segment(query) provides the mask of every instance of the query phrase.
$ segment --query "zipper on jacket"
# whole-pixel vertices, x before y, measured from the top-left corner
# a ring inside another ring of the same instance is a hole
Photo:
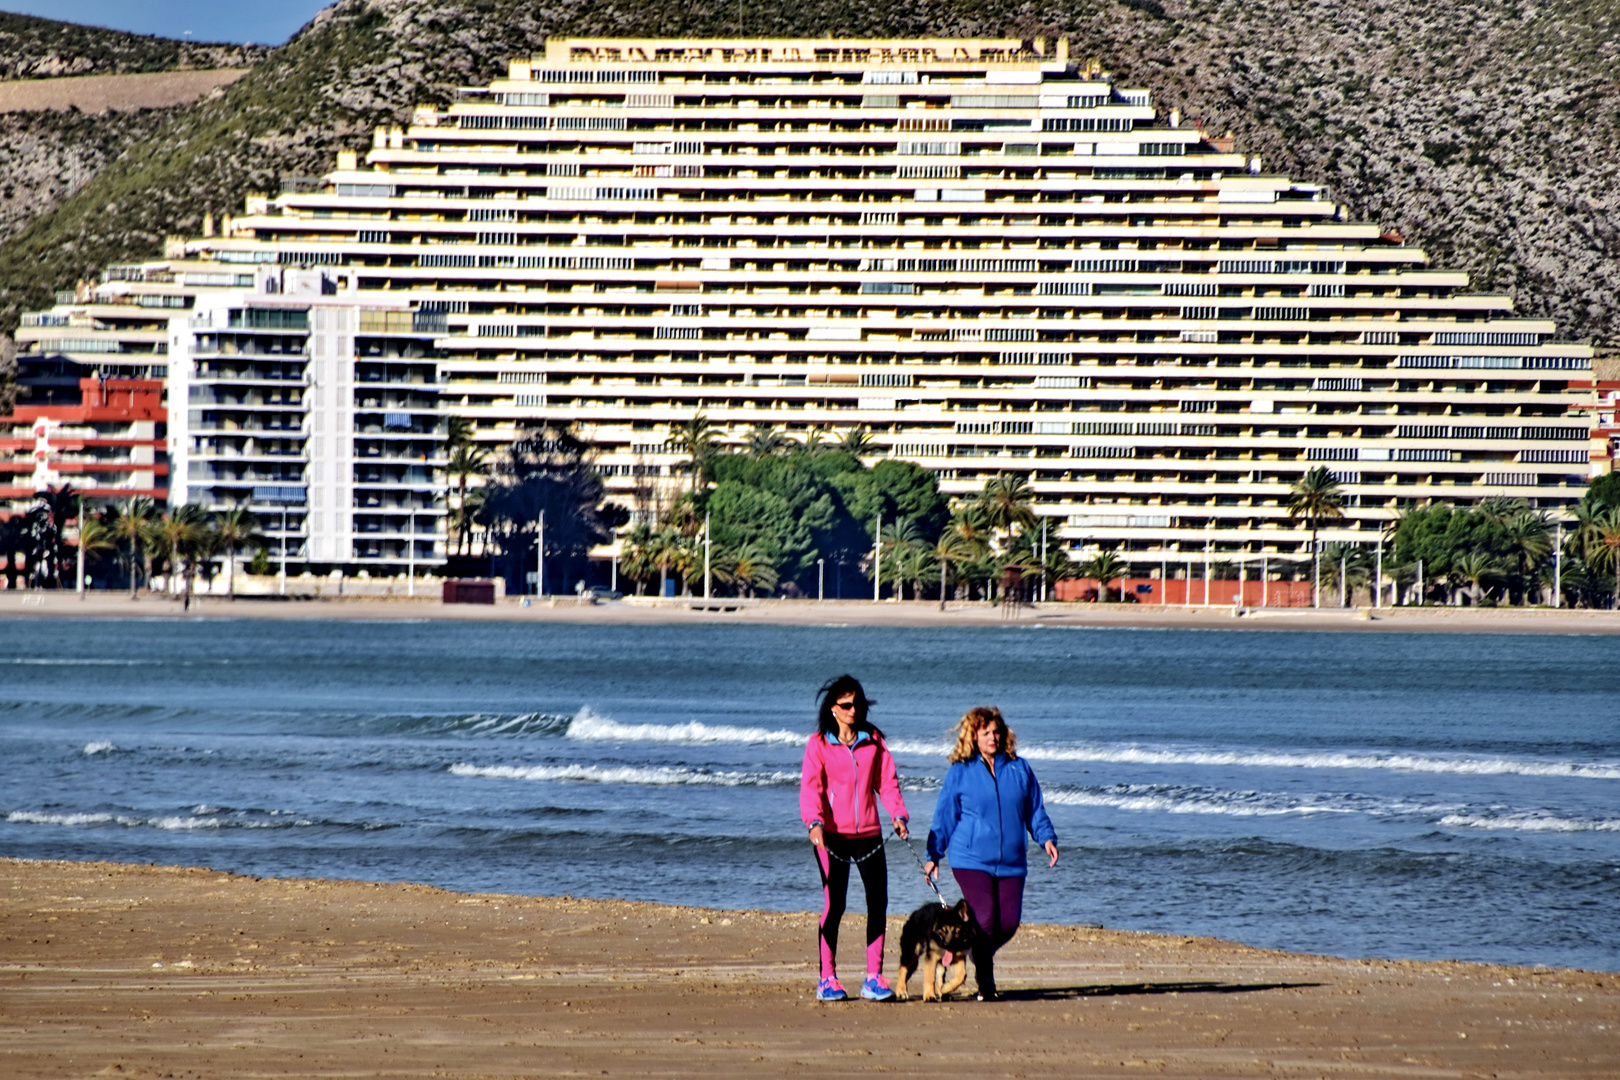
[[[1004,847],[1004,838],[1003,817],[999,794],[999,776],[991,764],[985,763],[987,769],[990,773],[995,791],[995,814],[997,822],[998,836],[998,845],[996,859],[996,867],[1000,869]]]

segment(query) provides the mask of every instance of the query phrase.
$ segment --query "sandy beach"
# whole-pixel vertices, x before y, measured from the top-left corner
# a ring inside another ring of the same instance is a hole
[[[1620,634],[1620,612],[1595,610],[1425,608],[1339,609],[1198,607],[1073,603],[1028,604],[1011,615],[995,604],[953,602],[942,612],[936,601],[872,602],[867,600],[661,601],[634,599],[583,605],[573,597],[504,600],[494,605],[442,604],[437,596],[257,598],[198,597],[186,612],[177,599],[147,594],[133,601],[124,593],[92,592],[82,600],[70,592],[0,591],[0,618],[188,618],[423,619],[634,625],[681,625],[726,624],[929,627],[1008,626],[1233,630],[1559,634]]]
[[[248,878],[202,869],[0,859],[0,1072],[9,1077],[672,1076],[865,1075],[1275,1077],[1612,1077],[1620,1074],[1620,979],[1612,974],[1438,962],[1360,961],[1262,951],[1216,940],[1049,926],[1027,926],[1001,956],[1002,1003],[819,1004],[811,1000],[813,917],[805,913],[729,912],[612,901],[458,894],[421,886]]]

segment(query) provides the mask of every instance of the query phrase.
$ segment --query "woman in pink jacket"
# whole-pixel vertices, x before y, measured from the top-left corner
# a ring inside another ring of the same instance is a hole
[[[868,721],[869,702],[859,682],[846,673],[821,688],[817,732],[809,738],[804,758],[800,794],[801,811],[824,887],[824,908],[819,927],[820,971],[817,998],[822,1001],[841,1001],[848,997],[835,973],[839,924],[844,912],[851,863],[859,869],[868,906],[866,972],[860,995],[871,1001],[889,1001],[895,994],[882,974],[887,896],[887,879],[883,829],[877,807],[879,799],[889,812],[899,836],[908,837],[908,815],[899,787],[895,765],[879,730]]]

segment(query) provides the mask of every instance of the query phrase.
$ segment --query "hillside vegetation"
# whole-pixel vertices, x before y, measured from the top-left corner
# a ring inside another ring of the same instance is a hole
[[[0,11],[0,80],[107,74],[141,73],[182,69],[199,69],[248,66],[263,58],[270,50],[264,46],[188,42],[76,24]]]
[[[1038,7],[1013,0],[914,0],[855,8],[822,0],[783,6],[744,0],[742,30],[749,35],[964,36],[1067,34],[1080,57],[1095,56],[1127,83],[1152,89],[1162,110],[1176,107],[1217,133],[1231,128],[1241,150],[1262,156],[1266,168],[1329,185],[1354,214],[1397,229],[1432,252],[1437,263],[1469,270],[1478,289],[1509,293],[1523,312],[1556,318],[1564,335],[1613,344],[1620,338],[1620,273],[1615,192],[1620,186],[1620,80],[1616,80],[1617,8],[1594,0],[1340,0],[1059,0]],[[0,327],[109,262],[153,256],[165,234],[197,230],[204,212],[234,212],[248,190],[275,191],[280,177],[325,172],[339,147],[364,148],[375,123],[401,123],[416,102],[445,102],[456,85],[487,81],[503,71],[506,58],[538,50],[548,35],[734,35],[737,6],[649,2],[588,6],[569,0],[542,7],[513,0],[341,0],[222,94],[177,113],[111,161],[90,183],[0,247]]]

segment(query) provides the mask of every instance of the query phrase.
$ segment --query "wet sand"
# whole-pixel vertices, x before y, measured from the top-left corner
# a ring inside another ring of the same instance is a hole
[[[1088,628],[1484,633],[1620,634],[1620,612],[1593,610],[1425,608],[1339,609],[1192,607],[1122,604],[1056,603],[1023,606],[1012,612],[987,603],[950,603],[944,612],[932,601],[899,602],[784,600],[658,600],[636,599],[583,605],[574,598],[532,599],[527,607],[516,597],[493,605],[442,604],[435,589],[418,586],[431,596],[379,598],[195,598],[188,613],[176,599],[150,594],[132,602],[124,593],[93,592],[81,601],[73,593],[0,591],[0,618],[94,617],[169,618],[420,619],[638,625],[760,624],[765,625],[936,627],[1042,626]]]
[[[455,894],[422,886],[244,878],[210,870],[0,859],[0,1074],[9,1077],[398,1077],[902,1075],[997,1077],[1612,1077],[1620,1075],[1620,978],[1613,974],[1440,962],[1360,961],[1262,951],[1216,940],[1065,927],[1027,926],[1001,956],[1002,1003],[818,1004],[811,999],[814,917],[804,913],[728,912],[612,901]]]

